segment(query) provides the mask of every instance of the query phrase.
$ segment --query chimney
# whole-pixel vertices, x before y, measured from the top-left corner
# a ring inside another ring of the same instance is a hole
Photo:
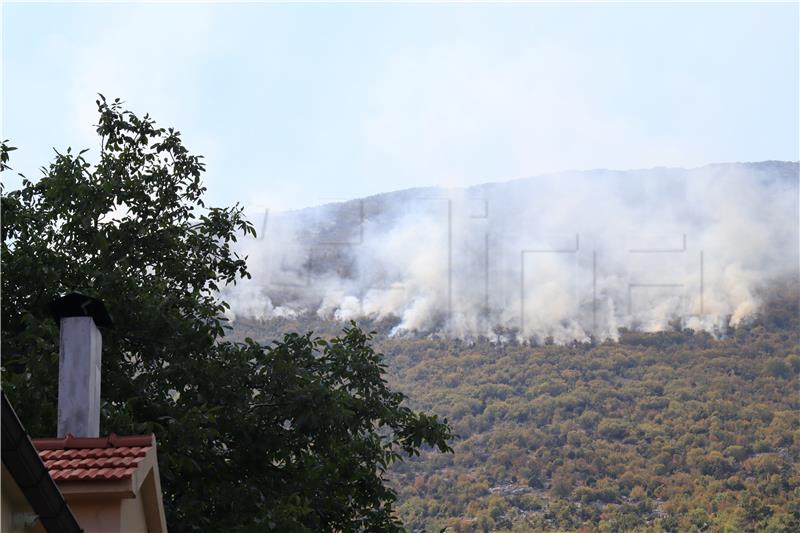
[[[76,293],[71,293],[56,300],[49,305],[56,320],[60,322],[58,413],[57,437],[63,437],[69,434],[79,437],[99,437],[102,336],[98,327],[109,328],[113,325],[102,301]]]

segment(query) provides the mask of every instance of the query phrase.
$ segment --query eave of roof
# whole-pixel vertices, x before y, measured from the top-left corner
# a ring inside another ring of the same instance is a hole
[[[79,525],[58,487],[49,474],[46,467],[7,398],[2,391],[2,462],[17,483],[47,532],[79,533],[83,531]]]

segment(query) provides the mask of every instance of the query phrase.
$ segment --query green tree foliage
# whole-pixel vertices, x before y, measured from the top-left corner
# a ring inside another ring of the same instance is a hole
[[[104,300],[116,326],[104,332],[102,431],[124,434],[155,432],[168,522],[172,531],[397,531],[403,529],[394,512],[395,491],[384,483],[387,467],[405,455],[416,455],[425,445],[449,452],[450,428],[436,417],[405,408],[403,395],[387,388],[381,356],[372,349],[372,337],[353,325],[330,341],[294,333],[266,348],[248,339],[235,343],[225,337],[227,304],[219,298],[219,289],[248,275],[245,260],[231,249],[238,236],[256,234],[240,208],[208,208],[203,204],[202,159],[186,151],[178,131],[158,127],[149,116],[139,117],[123,109],[120,102],[99,99],[101,150],[94,164],[82,153],[59,153],[36,182],[24,178],[22,188],[2,195],[2,384],[32,436],[55,435],[58,358],[58,327],[49,315],[47,304],[61,294],[76,290]],[[10,146],[2,142],[2,169],[8,170]]]

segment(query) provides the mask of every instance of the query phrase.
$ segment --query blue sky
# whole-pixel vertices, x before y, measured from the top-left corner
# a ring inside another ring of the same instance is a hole
[[[153,115],[160,124],[179,128],[190,150],[207,156],[209,199],[215,205],[243,202],[249,206],[288,209],[416,186],[459,186],[571,169],[694,166],[723,161],[798,160],[799,81],[798,4],[335,4],[213,4],[7,3],[3,4],[2,135],[18,147],[11,165],[33,178],[52,155],[52,147],[90,148],[96,153],[94,94],[123,98],[132,110]],[[12,189],[17,180],[4,176]]]

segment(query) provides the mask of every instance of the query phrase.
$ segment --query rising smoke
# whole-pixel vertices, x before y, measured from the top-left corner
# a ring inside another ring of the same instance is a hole
[[[416,189],[286,213],[249,213],[261,234],[243,243],[241,252],[248,255],[252,280],[232,288],[225,294],[236,315],[264,319],[308,313],[335,320],[394,318],[397,324],[393,332],[436,332],[457,336],[496,335],[540,339],[551,337],[557,342],[617,337],[621,327],[653,331],[665,329],[678,318],[687,327],[719,333],[759,312],[759,289],[776,278],[798,276],[798,163],[767,162],[763,163],[713,165],[697,169],[666,169],[574,172],[460,189]]]

